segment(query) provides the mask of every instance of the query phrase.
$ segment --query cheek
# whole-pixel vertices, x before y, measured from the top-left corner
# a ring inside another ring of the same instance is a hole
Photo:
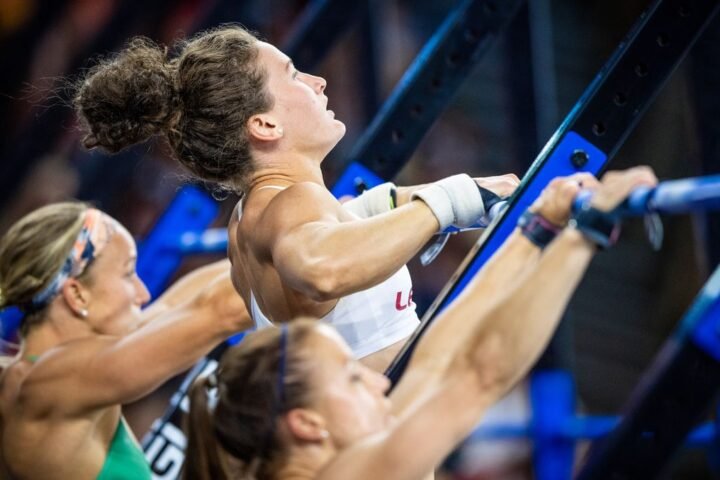
[[[376,432],[381,426],[378,417],[376,404],[367,394],[359,392],[353,393],[349,392],[341,396],[336,396],[331,400],[330,415],[333,437],[344,446],[354,442]]]
[[[116,279],[118,280],[105,282],[98,286],[96,298],[97,298],[98,310],[105,312],[106,316],[113,317],[119,314],[125,313],[131,308],[134,303],[135,289],[131,282],[124,279]]]

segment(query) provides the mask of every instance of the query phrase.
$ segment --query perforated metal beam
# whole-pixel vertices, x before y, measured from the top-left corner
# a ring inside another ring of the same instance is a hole
[[[471,279],[511,233],[519,216],[539,194],[551,178],[584,170],[596,174],[603,170],[631,132],[643,113],[718,10],[718,0],[666,0],[655,2],[646,10],[584,93],[530,168],[500,221],[486,231],[424,316],[420,327],[386,372],[391,380],[396,383],[402,373],[417,342],[440,311],[459,295]]]
[[[333,190],[336,195],[355,194],[354,190],[342,190],[342,186],[353,185],[355,172],[358,168],[372,172],[378,179],[389,180],[396,176],[409,159],[431,126],[447,106],[452,97],[493,42],[508,25],[524,0],[463,0],[450,14],[423,48],[406,72],[391,95],[353,148],[347,160],[348,166]],[[377,183],[373,180],[364,179],[368,184]]]

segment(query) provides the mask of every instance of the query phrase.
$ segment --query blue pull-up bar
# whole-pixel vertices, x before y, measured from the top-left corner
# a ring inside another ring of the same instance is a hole
[[[688,213],[696,211],[707,211],[720,209],[720,175],[712,175],[712,176],[698,177],[660,182],[656,187],[637,187],[623,203],[610,214],[620,217],[644,215],[650,213],[673,214]],[[592,192],[584,189],[576,198],[573,204],[573,209],[578,210],[591,198]]]

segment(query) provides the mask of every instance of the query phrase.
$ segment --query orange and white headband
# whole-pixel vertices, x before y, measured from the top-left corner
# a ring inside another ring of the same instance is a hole
[[[59,292],[67,279],[77,277],[83,273],[91,261],[98,256],[108,243],[116,229],[112,221],[99,210],[92,208],[85,211],[83,225],[68,255],[60,269],[45,288],[34,296],[24,310],[37,311],[47,306]]]

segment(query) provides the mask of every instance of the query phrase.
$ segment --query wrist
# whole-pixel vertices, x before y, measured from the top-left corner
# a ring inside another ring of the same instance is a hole
[[[465,173],[445,178],[414,191],[411,196],[411,200],[420,199],[429,207],[437,219],[440,226],[440,231],[452,226],[463,228],[472,225],[476,222],[485,214],[485,210],[481,194],[475,181]]]
[[[596,252],[599,246],[589,239],[581,232],[574,228],[565,228],[558,236],[558,241],[565,242],[575,247],[587,249]]]
[[[547,219],[539,213],[527,210],[520,217],[517,224],[520,229],[521,234],[525,237],[532,243],[543,250],[563,229]]]
[[[411,201],[410,198],[414,191],[424,187],[424,185],[417,185],[419,186],[396,187],[396,199],[397,201],[396,206],[398,207],[407,204]]]
[[[619,237],[621,229],[621,223],[617,218],[604,211],[599,210],[590,205],[589,202],[573,213],[567,224],[570,228],[579,232],[600,249],[606,249],[614,245],[617,241]]]
[[[359,196],[343,204],[345,208],[362,218],[370,218],[377,215],[389,212],[398,206],[397,195],[397,188],[392,182],[386,182],[364,192]]]

